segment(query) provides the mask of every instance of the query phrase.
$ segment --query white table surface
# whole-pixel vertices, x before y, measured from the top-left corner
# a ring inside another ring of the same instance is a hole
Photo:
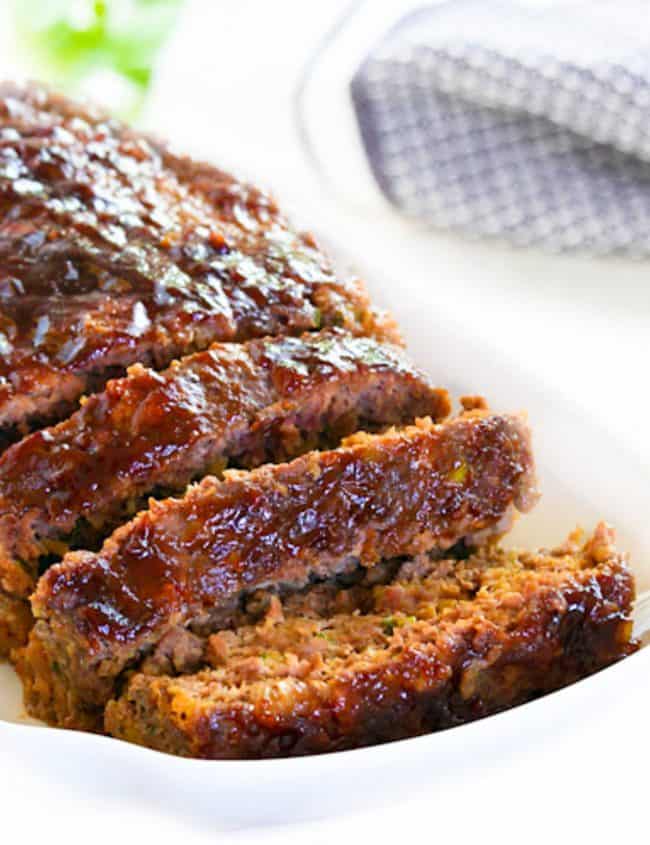
[[[328,26],[346,4],[338,1],[321,4],[243,0],[235,4],[192,1],[163,59],[146,119],[146,124],[271,187],[306,225],[332,234],[366,267],[381,267],[382,274],[434,289],[436,305],[431,314],[431,331],[449,319],[463,324],[463,332],[499,349],[537,380],[554,385],[639,453],[639,462],[650,467],[650,447],[647,434],[650,400],[645,378],[650,365],[650,269],[646,263],[552,256],[425,231],[385,211],[369,212],[334,197],[307,163],[296,137],[291,98],[297,74]],[[538,770],[539,779],[517,778],[508,755],[495,754],[493,768],[465,779],[453,777],[436,792],[353,816],[274,830],[234,832],[218,841],[301,842],[403,842],[424,836],[431,840],[494,842],[568,841],[579,836],[591,841],[648,841],[643,829],[646,768],[635,749],[648,749],[647,741],[639,743],[639,726],[648,723],[645,700],[622,700],[611,705],[606,717],[621,728],[615,746],[603,748],[588,741],[596,727],[586,711],[583,727],[565,738],[559,757],[557,746],[530,750],[536,759],[526,761],[526,771]],[[215,841],[215,835],[197,818],[195,824],[148,806],[136,813],[103,796],[82,806],[67,790],[63,765],[61,782],[44,786],[27,764],[0,769],[0,812],[5,829],[20,831],[20,841],[137,841],[143,836],[157,842]],[[0,71],[7,76],[18,66],[0,37]],[[472,791],[481,789],[480,811],[475,812]],[[27,820],[31,828],[27,840],[22,831]]]

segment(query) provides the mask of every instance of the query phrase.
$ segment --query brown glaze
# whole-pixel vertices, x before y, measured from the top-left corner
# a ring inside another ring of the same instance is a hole
[[[424,419],[420,425],[382,435],[355,435],[334,451],[308,454],[288,464],[266,466],[248,473],[229,473],[223,482],[208,477],[182,499],[151,503],[151,509],[114,533],[99,553],[73,552],[43,575],[31,603],[39,622],[30,640],[53,654],[70,699],[78,696],[80,711],[103,704],[123,668],[151,649],[170,627],[208,617],[218,627],[222,611],[230,609],[240,596],[269,583],[301,586],[312,577],[327,577],[356,561],[369,568],[383,558],[447,548],[461,540],[503,533],[515,507],[525,511],[536,499],[528,429],[520,417],[475,412],[437,426]],[[75,725],[77,712],[60,717],[66,724]]]
[[[376,320],[360,283],[339,279],[310,236],[294,232],[269,196],[208,165],[180,157],[162,145],[89,108],[84,109],[38,87],[0,86],[0,429],[9,430],[72,400],[118,369],[136,361],[163,367],[176,355],[203,348],[215,340],[238,340],[268,334],[295,334],[323,326],[342,325],[359,334],[393,332],[391,325]]]
[[[182,492],[190,481],[229,461],[248,466],[290,458],[316,445],[331,444],[359,428],[374,428],[406,423],[426,414],[439,421],[449,413],[450,405],[446,391],[435,389],[399,348],[333,329],[296,338],[286,337],[255,340],[244,344],[215,344],[210,350],[189,356],[161,374],[135,364],[125,379],[110,381],[103,393],[92,395],[72,417],[57,426],[33,433],[0,455],[0,586],[18,593],[32,592],[40,557],[103,537],[147,501],[143,497],[157,489]]]
[[[231,639],[248,642],[246,654],[259,648],[258,657],[247,657],[235,672],[236,654],[225,654],[223,668],[180,677],[135,675],[120,698],[106,706],[106,730],[114,736],[174,754],[208,759],[294,756],[340,750],[409,737],[463,723],[494,713],[575,681],[636,650],[630,639],[634,581],[622,557],[612,549],[604,560],[592,558],[589,545],[571,555],[543,553],[486,553],[456,565],[458,601],[454,597],[452,577],[438,602],[425,597],[435,578],[379,589],[379,605],[389,591],[420,597],[415,606],[392,627],[370,637],[366,631],[375,617],[332,617],[315,640],[300,642],[300,625],[315,623],[289,617],[265,621],[257,631],[237,631]],[[344,657],[330,661],[320,636],[336,636],[337,624]],[[343,648],[354,627],[360,627],[366,643],[349,651]],[[299,631],[292,637],[283,637],[283,629]],[[475,595],[462,595],[470,585]],[[299,650],[309,659],[296,659]]]

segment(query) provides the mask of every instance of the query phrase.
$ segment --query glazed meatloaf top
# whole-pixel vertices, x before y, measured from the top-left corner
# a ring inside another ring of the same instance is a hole
[[[359,334],[395,335],[394,326],[370,308],[364,288],[358,281],[339,278],[311,236],[295,232],[267,194],[210,166],[175,155],[167,146],[133,131],[101,113],[70,102],[41,88],[0,85],[0,437],[7,439],[33,421],[59,415],[75,400],[136,361],[165,367],[175,356],[206,347],[214,340],[239,340],[267,334],[294,334],[336,324]]]
[[[210,636],[203,658],[204,668],[195,674],[154,676],[136,673],[119,699],[107,704],[105,726],[109,734],[170,753],[203,758],[235,758],[287,756],[338,750],[417,735],[487,715],[564,685],[634,651],[630,638],[634,581],[623,557],[616,551],[610,531],[603,524],[581,549],[574,538],[558,550],[531,552],[487,548],[463,561],[422,558],[403,563],[389,583],[330,590],[318,586],[284,601],[272,600],[263,622]],[[313,592],[326,593],[315,602]]]
[[[190,625],[208,630],[225,625],[243,597],[271,583],[293,589],[360,564],[369,568],[385,558],[448,548],[463,539],[469,542],[505,531],[516,507],[526,511],[537,498],[528,430],[522,417],[475,411],[439,425],[423,419],[419,425],[378,435],[357,434],[332,451],[310,453],[288,464],[268,465],[250,472],[230,471],[222,482],[209,477],[181,498],[151,503],[151,508],[115,532],[99,553],[73,552],[43,575],[31,602],[38,621],[25,654],[45,648],[58,675],[52,682],[66,687],[64,710],[73,705],[74,714],[52,715],[45,704],[39,711],[48,719],[70,723],[105,703],[121,670],[151,650],[171,628]]]
[[[214,344],[209,350],[181,359],[161,374],[134,364],[126,378],[109,382],[105,391],[91,396],[73,416],[58,425],[29,435],[0,456],[0,586],[17,593],[30,593],[43,557],[62,556],[69,546],[89,548],[146,503],[143,497],[156,491],[181,492],[194,478],[223,469],[228,462],[245,467],[290,458],[317,446],[331,446],[357,429],[375,429],[408,422],[427,414],[440,421],[451,410],[447,392],[434,387],[398,347],[333,329],[301,336],[258,339],[242,344]]]

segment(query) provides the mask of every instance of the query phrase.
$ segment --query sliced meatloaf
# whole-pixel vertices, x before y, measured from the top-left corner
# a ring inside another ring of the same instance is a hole
[[[30,711],[50,722],[73,727],[97,727],[104,703],[112,696],[120,673],[149,654],[172,629],[191,626],[196,630],[215,630],[231,623],[241,603],[257,589],[275,584],[291,590],[361,565],[368,568],[389,557],[449,548],[463,539],[469,543],[505,531],[516,509],[525,510],[535,502],[536,494],[528,427],[521,417],[474,411],[439,425],[425,419],[415,426],[378,435],[355,434],[336,450],[309,453],[287,464],[267,465],[250,472],[229,471],[222,482],[210,477],[189,490],[184,498],[151,503],[151,508],[115,532],[98,553],[72,552],[43,575],[31,603],[38,622],[18,662]]]
[[[206,164],[178,156],[162,144],[133,131],[92,108],[83,108],[37,86],[0,85],[0,443],[68,412],[81,395],[95,390],[135,361],[161,368],[177,356],[207,347],[214,340],[240,340],[270,334],[294,334],[329,326],[342,326],[354,333],[396,337],[394,324],[371,308],[362,283],[338,276],[311,236],[294,231],[268,195]]]
[[[0,586],[21,596],[31,592],[41,565],[75,547],[96,548],[99,540],[143,506],[149,493],[182,492],[192,479],[222,470],[227,463],[250,467],[269,461],[286,460],[315,447],[335,446],[343,436],[359,429],[375,430],[409,422],[426,414],[439,421],[450,413],[447,391],[436,389],[397,347],[335,329],[296,337],[283,337],[254,340],[244,344],[220,344],[176,362],[162,374],[134,364],[126,378],[109,382],[105,391],[88,398],[73,416],[56,426],[29,435],[0,456]]]
[[[566,685],[605,666],[635,650],[630,640],[633,580],[623,557],[616,552],[610,532],[603,524],[581,549],[572,540],[556,551],[519,552],[488,548],[464,561],[419,559],[403,563],[392,581],[385,585],[337,590],[315,602],[309,593],[289,599],[284,606],[275,598],[263,622],[210,636],[202,660],[208,666],[195,674],[178,676],[134,674],[122,695],[106,707],[105,728],[113,736],[173,754],[202,758],[250,758],[290,756],[341,750],[419,735],[485,716]]]

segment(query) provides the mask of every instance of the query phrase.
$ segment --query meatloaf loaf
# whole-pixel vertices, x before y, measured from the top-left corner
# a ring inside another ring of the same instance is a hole
[[[254,340],[244,344],[216,344],[207,351],[186,357],[161,374],[134,364],[126,378],[109,382],[105,391],[91,396],[73,416],[58,425],[29,435],[0,456],[0,587],[19,596],[31,593],[40,567],[65,553],[69,547],[96,548],[102,538],[146,503],[147,494],[182,492],[192,479],[223,469],[228,462],[247,467],[294,457],[310,448],[332,446],[357,429],[372,430],[409,422],[425,414],[441,421],[451,410],[447,392],[434,388],[399,348],[336,329],[305,335]]]
[[[37,621],[27,647],[19,653],[18,668],[25,685],[27,706],[32,713],[52,723],[68,726],[98,728],[104,703],[110,698],[123,671],[151,653],[170,631],[191,626],[196,630],[214,630],[231,623],[234,614],[256,589],[275,584],[291,590],[362,565],[367,568],[391,557],[448,548],[462,540],[469,542],[505,532],[516,508],[526,511],[537,499],[528,429],[522,417],[474,411],[439,425],[425,419],[413,426],[379,435],[356,434],[336,450],[310,453],[287,464],[267,465],[249,472],[229,471],[222,482],[210,477],[190,489],[184,498],[156,502],[109,538],[99,553],[72,552],[43,575],[31,602]]]
[[[632,576],[603,524],[582,548],[575,547],[575,538],[556,551],[518,552],[488,548],[462,562],[421,558],[403,563],[389,584],[334,591],[315,601],[309,592],[281,603],[275,598],[263,622],[210,636],[202,659],[207,666],[196,674],[176,676],[133,675],[121,696],[106,707],[105,728],[111,735],[172,754],[203,758],[237,758],[290,756],[340,750],[414,736],[485,716],[560,687],[597,670],[631,652]]]
[[[163,368],[175,357],[207,347],[214,340],[239,340],[269,334],[295,334],[337,324],[355,333],[397,337],[393,323],[371,308],[362,283],[338,277],[312,237],[293,230],[270,196],[206,164],[178,156],[161,143],[133,131],[97,111],[73,103],[38,86],[0,85],[0,444],[67,413],[81,395],[95,390],[134,361]]]

